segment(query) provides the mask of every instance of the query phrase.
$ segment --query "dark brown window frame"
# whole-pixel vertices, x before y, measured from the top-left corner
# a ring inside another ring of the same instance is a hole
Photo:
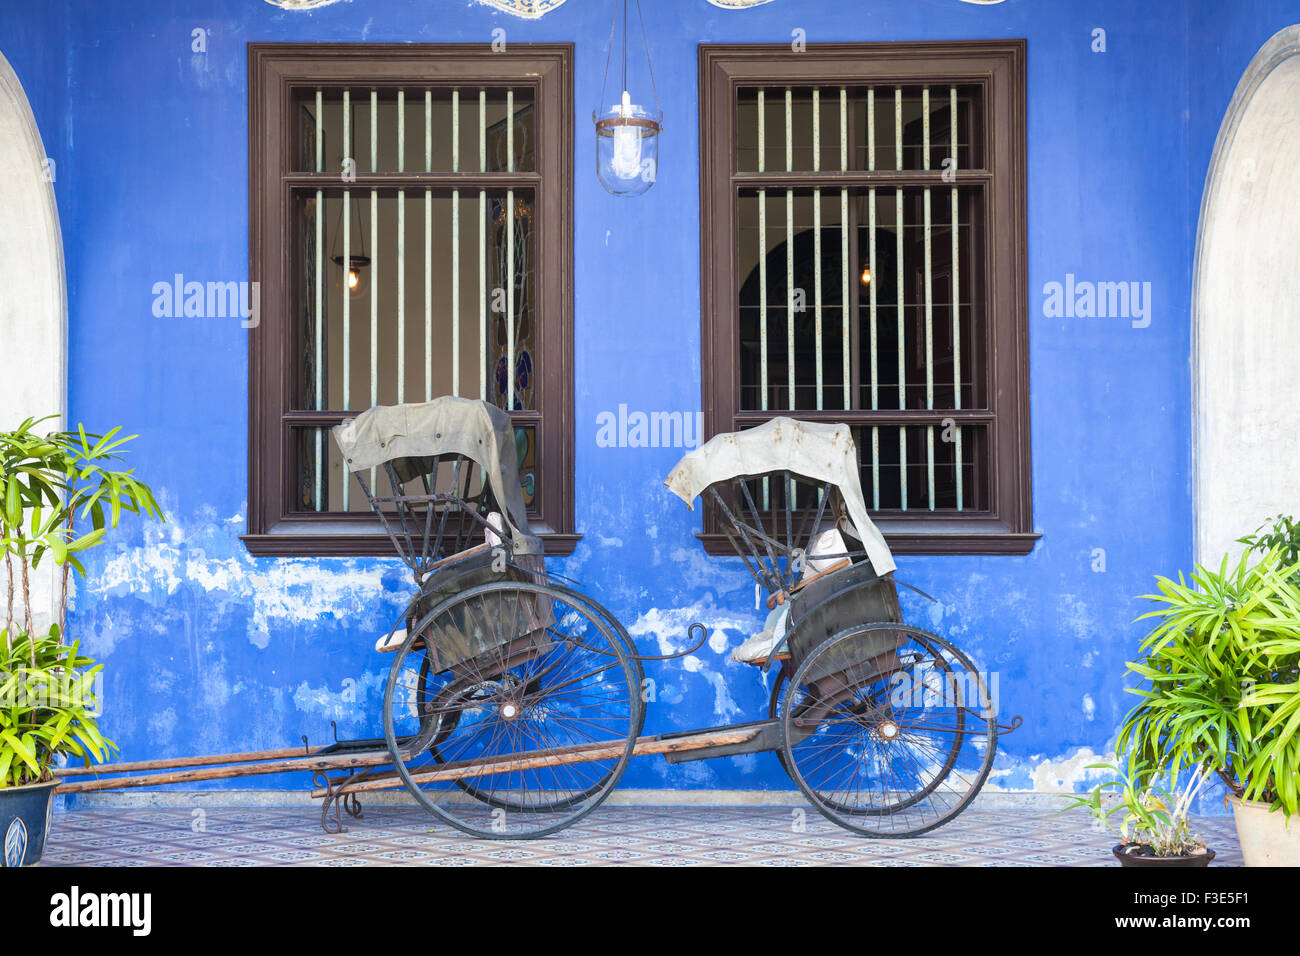
[[[702,396],[707,436],[755,424],[782,412],[741,412],[737,263],[737,197],[747,178],[779,179],[781,188],[879,185],[881,173],[759,174],[736,173],[733,153],[737,90],[742,86],[967,83],[983,85],[988,106],[987,172],[957,170],[955,182],[942,180],[942,170],[894,173],[898,185],[983,185],[990,192],[983,241],[990,255],[986,278],[986,314],[989,321],[987,375],[988,408],[943,412],[957,422],[990,425],[991,510],[967,517],[943,515],[873,516],[895,554],[1027,554],[1039,536],[1033,532],[1029,413],[1026,174],[1026,44],[1025,40],[818,44],[796,53],[787,44],[699,45]],[[907,411],[810,411],[788,413],[805,420],[887,424],[910,423]],[[706,509],[703,541],[710,554],[733,553]]]
[[[367,88],[415,87],[427,83],[531,87],[540,113],[549,103],[559,117],[543,121],[551,134],[539,141],[535,173],[357,173],[352,189],[383,188],[398,180],[445,189],[485,181],[535,190],[543,231],[538,240],[538,411],[512,414],[521,425],[545,419],[538,447],[540,471],[547,477],[540,490],[540,519],[532,521],[549,554],[570,554],[580,537],[574,533],[573,308],[573,44],[511,44],[508,51],[496,52],[487,44],[337,44],[249,43],[250,275],[261,287],[261,324],[249,334],[249,484],[247,549],[257,556],[391,556],[392,544],[373,515],[308,514],[292,510],[290,427],[328,426],[359,412],[292,412],[293,372],[287,359],[294,341],[289,245],[292,189],[317,185],[338,187],[338,172],[308,174],[291,172],[290,105],[296,89],[356,83]]]

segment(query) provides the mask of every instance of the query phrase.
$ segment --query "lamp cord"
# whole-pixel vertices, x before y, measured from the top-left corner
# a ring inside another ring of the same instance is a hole
[[[635,0],[646,56],[648,69],[656,110],[662,130],[662,110],[658,99],[656,82],[640,0]],[[619,7],[618,0],[615,0],[609,40],[607,47],[607,55],[597,113],[603,112],[613,46],[617,32]],[[627,0],[623,0],[623,21],[621,73],[623,90],[627,90]]]

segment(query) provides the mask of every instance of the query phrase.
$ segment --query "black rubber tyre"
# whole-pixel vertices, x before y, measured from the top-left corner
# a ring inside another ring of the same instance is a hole
[[[922,629],[899,623],[872,623],[849,628],[823,642],[803,660],[786,686],[780,713],[783,765],[800,789],[824,816],[844,828],[874,838],[902,838],[916,836],[949,822],[970,804],[985,782],[992,767],[997,741],[996,706],[986,679],[965,654],[943,638]],[[884,636],[897,639],[899,648],[846,670],[835,670],[828,662],[844,663],[850,650]]]
[[[634,668],[637,688],[642,687],[644,679],[641,662],[635,657],[636,647],[622,625],[603,606],[566,586],[551,582],[552,586],[570,596],[570,600],[579,601],[587,608],[597,613],[617,633],[624,644]],[[601,779],[582,792],[552,801],[539,804],[534,812],[553,812],[565,810],[595,795],[606,782]],[[453,781],[456,786],[474,798],[490,806],[507,810],[514,809],[509,804],[482,790],[463,778],[458,778]],[[430,754],[440,763],[447,763],[438,747],[454,727],[441,729],[430,745]],[[426,656],[421,668],[421,690],[422,696],[429,676]],[[642,705],[639,721],[634,736],[639,737],[643,728],[647,709]]]
[[[392,665],[384,696],[384,735],[399,778],[422,806],[461,832],[488,839],[531,839],[558,832],[592,811],[609,795],[625,769],[645,717],[639,681],[621,634],[585,598],[568,589],[541,583],[507,581],[483,585],[458,594],[431,610],[407,636]],[[470,631],[485,650],[446,669],[430,663],[426,638],[458,628],[461,635]],[[540,628],[520,624],[519,607],[546,607],[552,622]]]

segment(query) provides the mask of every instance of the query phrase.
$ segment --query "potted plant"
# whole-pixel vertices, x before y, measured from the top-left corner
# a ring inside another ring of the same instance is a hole
[[[1183,788],[1166,789],[1156,784],[1159,774],[1150,768],[1131,768],[1124,774],[1113,764],[1092,764],[1087,769],[1109,770],[1117,778],[1099,784],[1086,794],[1070,795],[1071,803],[1064,809],[1087,808],[1098,823],[1115,832],[1122,840],[1111,850],[1123,866],[1162,867],[1205,867],[1216,857],[1190,829],[1189,814],[1196,796],[1212,772],[1208,767],[1196,768]],[[1114,789],[1118,800],[1106,801],[1106,791]],[[1117,828],[1110,819],[1121,811],[1123,816]]]
[[[1263,554],[1248,550],[1234,566],[1225,558],[1218,572],[1199,566],[1190,581],[1158,578],[1159,594],[1145,596],[1159,606],[1139,618],[1156,618],[1156,625],[1140,645],[1144,656],[1127,667],[1145,683],[1129,690],[1143,699],[1123,721],[1116,750],[1135,764],[1177,774],[1183,768],[1211,767],[1229,789],[1246,865],[1300,865],[1300,793],[1300,611],[1300,575],[1295,564],[1283,560],[1284,547],[1270,542]]]
[[[103,436],[89,435],[83,430],[40,435],[32,430],[39,422],[30,418],[13,431],[0,433],[0,550],[3,554],[5,583],[4,626],[0,643],[0,866],[17,866],[38,863],[48,834],[58,759],[101,760],[117,751],[98,729],[100,666],[80,653],[79,641],[65,641],[70,572],[86,573],[78,555],[103,541],[107,529],[118,526],[123,510],[164,519],[151,491],[128,470],[113,470],[129,437],[118,438],[116,429]],[[35,626],[30,575],[47,558],[60,567],[58,620],[41,631]]]

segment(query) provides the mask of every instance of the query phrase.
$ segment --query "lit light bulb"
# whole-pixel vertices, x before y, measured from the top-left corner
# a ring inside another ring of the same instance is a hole
[[[861,283],[865,286],[870,284],[872,278],[869,266],[864,268],[861,277]]]
[[[641,172],[641,129],[634,125],[619,125],[614,128],[614,145],[613,168],[619,178],[628,179],[633,178]],[[633,115],[630,94],[627,90],[622,93],[621,116],[626,119]]]
[[[369,284],[366,269],[370,262],[370,258],[363,256],[352,256],[345,260],[342,256],[336,256],[331,259],[340,268],[335,281],[337,288],[354,298],[367,294]]]

